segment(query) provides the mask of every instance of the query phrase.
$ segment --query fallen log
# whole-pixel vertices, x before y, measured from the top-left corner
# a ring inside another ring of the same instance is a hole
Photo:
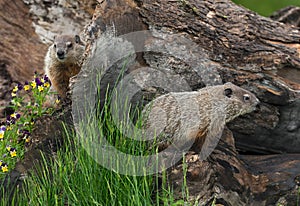
[[[164,62],[173,60],[173,64],[168,63],[169,68],[183,76],[188,82],[193,91],[206,85],[217,84],[230,81],[255,93],[262,102],[260,112],[243,118],[239,118],[229,125],[233,131],[239,148],[251,152],[269,153],[280,152],[300,152],[300,124],[298,115],[289,115],[299,113],[299,74],[300,61],[299,28],[286,25],[258,15],[252,12],[240,7],[229,1],[136,1],[104,1],[95,12],[93,23],[85,30],[88,36],[92,30],[97,28],[104,31],[107,25],[114,25],[117,35],[125,34],[130,32],[142,30],[146,28],[156,29],[165,34],[172,33],[187,39],[196,44],[198,48],[191,51],[194,56],[183,59],[178,59],[181,51],[176,48],[175,42],[181,45],[185,43],[180,40],[166,38],[164,43],[174,42],[173,46],[169,43],[165,52],[174,53],[157,57],[148,53],[144,57],[146,64],[152,67],[166,66]],[[153,39],[144,46],[154,50],[163,43]],[[294,147],[287,146],[286,142],[293,142]],[[270,135],[273,141],[268,143]],[[176,50],[177,56],[173,57]]]
[[[135,77],[142,91],[135,91],[129,99],[132,103],[147,102],[154,97],[167,92],[195,90],[205,86],[232,82],[255,93],[261,102],[259,110],[239,118],[227,125],[232,133],[226,130],[220,143],[206,161],[197,160],[197,155],[191,152],[186,155],[187,173],[187,185],[189,189],[189,197],[182,195],[184,164],[180,163],[169,169],[169,184],[173,187],[178,199],[185,199],[190,202],[208,205],[213,201],[225,205],[257,205],[296,204],[299,196],[300,126],[299,110],[300,106],[300,41],[300,33],[299,28],[272,20],[238,6],[228,0],[216,1],[217,0],[201,1],[197,0],[183,1],[159,0],[155,1],[145,0],[111,0],[99,2],[92,21],[85,30],[89,50],[81,73],[84,83],[74,86],[75,100],[79,98],[78,94],[82,94],[82,88],[86,89],[84,82],[90,81],[89,77],[96,68],[100,75],[101,90],[104,91],[118,85],[117,79],[122,71],[122,53],[128,51],[129,63],[125,68],[124,77],[140,73]],[[178,87],[164,88],[159,84],[165,81],[170,84],[181,80]],[[168,77],[160,79],[160,74],[170,74],[174,75],[167,82]],[[139,73],[144,67],[153,72]],[[105,94],[100,94],[100,101],[105,101]],[[149,75],[152,82],[145,84]],[[279,154],[281,153],[299,153],[297,154]],[[129,55],[135,50],[136,55]],[[112,33],[106,37],[107,33]]]

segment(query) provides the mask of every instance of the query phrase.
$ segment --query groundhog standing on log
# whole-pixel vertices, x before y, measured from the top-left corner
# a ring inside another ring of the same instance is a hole
[[[68,92],[69,80],[70,78],[78,74],[81,68],[81,63],[85,47],[84,43],[83,43],[78,35],[61,35],[55,37],[54,42],[49,48],[45,58],[45,67],[44,69],[46,74],[49,78],[52,84],[52,87],[63,99],[66,95],[67,90]]]
[[[253,111],[256,107],[259,101],[254,94],[231,83],[226,83],[223,85],[209,86],[194,92],[172,92],[161,96],[146,105],[143,111],[143,114],[145,118],[144,127],[147,139],[152,139],[156,137],[157,147],[161,150],[167,147],[175,141],[184,144],[190,141],[194,142],[193,148],[201,149],[205,139],[208,135],[213,138],[218,135],[222,134],[225,124],[240,115]]]

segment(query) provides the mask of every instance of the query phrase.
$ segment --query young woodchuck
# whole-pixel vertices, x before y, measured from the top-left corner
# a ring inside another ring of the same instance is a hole
[[[69,83],[69,79],[79,73],[81,67],[81,63],[85,47],[84,43],[83,43],[78,35],[61,35],[55,37],[54,42],[49,48],[47,53],[45,57],[45,67],[44,69],[46,74],[49,78],[52,84],[52,88],[63,98],[65,97],[68,90]]]
[[[210,86],[204,88],[197,91],[189,92],[172,92],[161,96],[151,102],[144,107],[143,114],[145,119],[144,126],[146,137],[148,139],[156,138],[157,145],[160,151],[176,141],[177,146],[192,141],[194,144],[193,148],[201,148],[204,142],[206,136],[215,137],[221,134],[225,124],[240,115],[253,111],[256,107],[259,101],[254,94],[231,83],[225,83],[224,85]]]

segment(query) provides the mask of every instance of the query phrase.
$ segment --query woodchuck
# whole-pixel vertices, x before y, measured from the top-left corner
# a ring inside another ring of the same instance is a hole
[[[69,80],[70,78],[78,74],[81,68],[81,64],[83,56],[85,50],[85,46],[78,35],[60,35],[55,37],[54,42],[49,48],[47,53],[45,57],[45,65],[44,69],[46,74],[49,78],[52,84],[52,89],[58,92],[58,93],[63,99],[66,95],[67,90],[68,92]]]
[[[172,92],[161,96],[146,105],[142,113],[144,117],[144,121],[143,128],[147,139],[156,139],[157,145],[160,151],[176,141],[176,144],[184,144],[192,141],[194,150],[200,150],[204,142],[206,136],[214,137],[221,134],[225,124],[240,115],[253,111],[256,107],[259,101],[254,94],[229,82],[223,85],[209,86],[193,92]]]

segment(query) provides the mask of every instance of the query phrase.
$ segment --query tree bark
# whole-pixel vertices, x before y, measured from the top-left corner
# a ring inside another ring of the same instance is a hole
[[[169,184],[173,186],[178,198],[183,198],[190,202],[197,202],[201,205],[209,205],[215,197],[217,203],[225,205],[272,205],[280,203],[290,205],[296,204],[299,194],[300,130],[300,41],[300,32],[299,28],[281,23],[259,15],[236,5],[228,0],[210,0],[206,1],[194,0],[183,1],[163,0],[108,0],[99,2],[92,21],[86,28],[85,33],[87,37],[89,51],[82,69],[82,76],[88,76],[92,68],[100,67],[102,92],[107,90],[107,85],[116,83],[117,77],[121,72],[120,61],[107,67],[102,61],[117,54],[101,45],[99,40],[111,26],[116,37],[129,33],[147,29],[151,33],[136,44],[135,38],[127,39],[137,51],[142,51],[136,57],[136,62],[129,66],[124,75],[130,74],[145,65],[158,71],[173,72],[188,83],[190,89],[195,90],[208,85],[220,84],[226,82],[232,82],[255,93],[261,102],[259,111],[243,116],[227,125],[232,132],[225,130],[222,141],[207,160],[203,161],[197,160],[197,155],[191,152],[186,155],[187,169],[187,183],[189,190],[189,197],[183,197],[181,189],[183,184],[183,164],[180,163],[169,171]],[[153,84],[151,89],[143,87],[141,93],[132,97],[132,102],[145,101],[170,90]],[[126,51],[125,44],[114,46],[121,53]],[[100,101],[106,97],[100,94]],[[279,154],[281,153],[299,153],[297,154]],[[143,49],[139,50],[142,44]]]
[[[105,1],[98,8],[94,17],[94,22],[93,26],[105,31],[105,25],[113,24],[118,35],[149,28],[175,33],[194,42],[198,47],[198,58],[188,59],[188,64],[193,66],[184,69],[180,74],[189,81],[190,87],[194,90],[209,84],[218,84],[230,81],[255,93],[262,103],[259,112],[239,118],[229,125],[233,132],[239,148],[249,152],[267,153],[282,152],[300,152],[300,122],[299,115],[300,63],[300,46],[299,41],[300,33],[298,28],[280,23],[258,15],[236,5],[229,1]],[[151,66],[159,64],[163,66],[163,61],[170,59],[169,57],[153,59],[153,55],[145,55],[146,63]],[[200,71],[198,74],[194,74],[191,67],[199,67],[211,71],[213,77],[207,77],[208,75]],[[293,142],[294,147],[290,147],[286,142]]]

